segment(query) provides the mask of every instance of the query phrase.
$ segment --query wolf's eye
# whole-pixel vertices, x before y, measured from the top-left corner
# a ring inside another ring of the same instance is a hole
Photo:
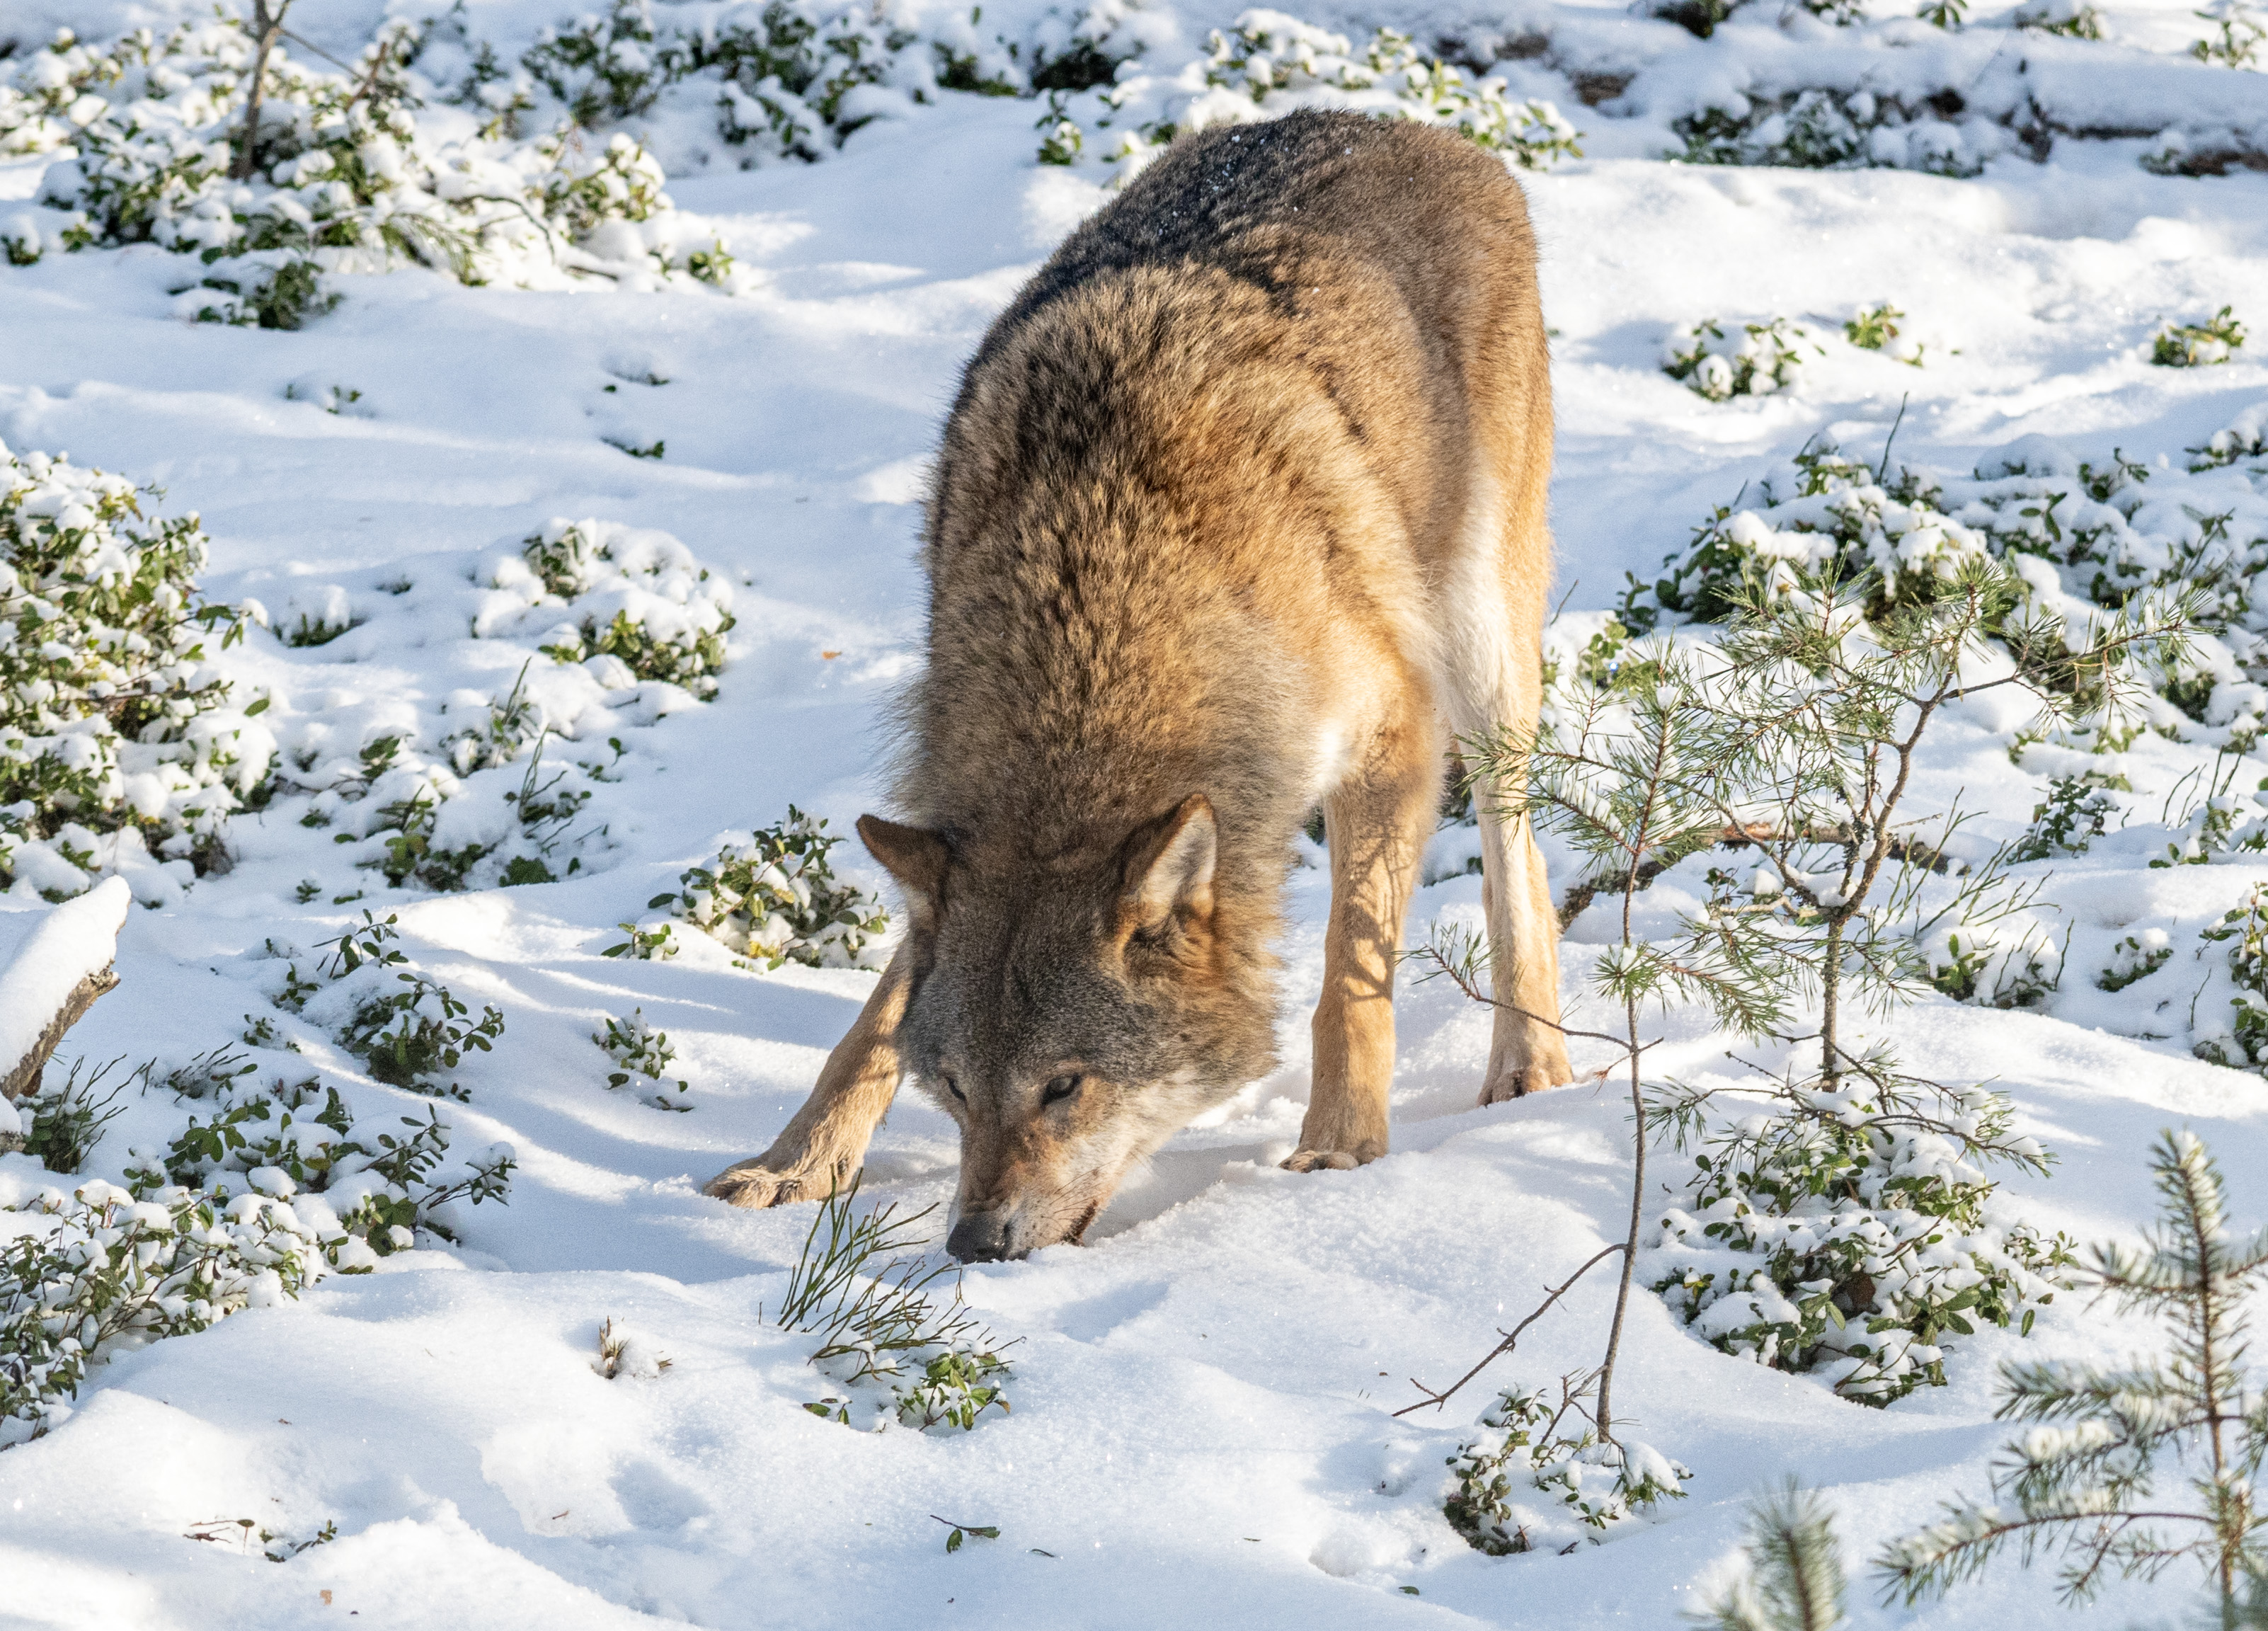
[[[955,1100],[966,1103],[966,1096],[949,1074],[943,1078],[945,1087]]]
[[[1065,1074],[1053,1079],[1047,1083],[1042,1091],[1042,1104],[1052,1104],[1067,1100],[1078,1091],[1081,1079],[1077,1074]]]

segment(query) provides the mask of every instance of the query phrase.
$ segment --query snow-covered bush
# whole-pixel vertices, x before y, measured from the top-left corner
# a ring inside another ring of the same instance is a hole
[[[608,1088],[617,1089],[630,1086],[635,1075],[667,1086],[666,1072],[674,1059],[676,1052],[665,1033],[646,1023],[639,1008],[628,1019],[605,1015],[603,1030],[592,1034],[592,1041],[603,1050],[617,1068],[608,1074]],[[645,1096],[644,1102],[664,1110],[688,1111],[693,1107],[672,1099],[665,1093],[656,1090]],[[674,1082],[681,1096],[689,1091],[688,1082],[680,1078]]]
[[[2194,15],[2213,26],[2216,33],[2192,43],[2190,52],[2200,62],[2220,64],[2235,70],[2257,67],[2264,46],[2268,46],[2268,18],[2244,0],[2217,0]]]
[[[1773,94],[1759,91],[1734,94],[1673,120],[1671,129],[1684,146],[1667,155],[1689,163],[1828,169],[1896,167],[1959,178],[1977,175],[1990,159],[2016,146],[2014,136],[1999,124],[1976,118],[1954,121],[1937,111],[1944,98],[1907,100],[1870,89],[1846,90],[1812,87]]]
[[[2119,991],[2158,971],[2172,958],[2173,950],[2165,930],[2149,927],[2124,936],[2114,945],[2111,964],[2099,972],[2095,981],[2096,988],[2108,992]]]
[[[200,1190],[247,1182],[249,1175],[283,1172],[298,1191],[320,1194],[352,1156],[374,1153],[353,1140],[353,1116],[337,1091],[312,1076],[292,1085],[278,1081],[264,1091],[234,1080],[209,1096],[210,1120],[201,1122],[195,1114],[161,1151],[136,1152],[127,1170],[130,1185],[138,1194],[171,1184]]]
[[[2086,773],[2052,778],[2044,801],[2034,808],[2030,823],[2009,850],[2009,860],[2019,862],[2042,860],[2056,856],[2085,853],[2094,838],[2101,836],[2117,807],[2095,774]]]
[[[197,516],[152,517],[142,506],[157,491],[33,450],[18,455],[0,448],[0,871],[53,899],[80,892],[101,872],[123,872],[144,901],[169,900],[217,855],[224,818],[255,795],[274,753],[272,737],[251,719],[265,704],[230,709],[231,686],[212,657],[245,636],[242,611],[199,601],[194,576],[206,565],[207,545]]]
[[[180,26],[160,37],[144,27],[98,48],[66,33],[18,61],[0,99],[0,147],[56,154],[36,198],[51,213],[31,227],[68,250],[146,241],[201,258],[202,273],[185,278],[177,306],[185,316],[292,328],[328,303],[320,274],[422,264],[468,282],[564,286],[575,276],[664,277],[684,268],[683,237],[707,246],[708,228],[674,216],[659,166],[626,134],[585,143],[571,126],[526,141],[499,132],[444,137],[419,116],[416,31],[394,23],[365,48],[353,73],[330,73],[296,63],[280,42],[270,54],[249,178],[235,175],[255,42],[225,18]],[[26,246],[11,258],[38,258]]]
[[[2034,1305],[2052,1302],[2069,1258],[2066,1241],[2044,1241],[2026,1227],[1996,1228],[1984,1211],[1992,1187],[1977,1162],[1993,1156],[2043,1171],[2046,1157],[2034,1140],[2011,1135],[2008,1102],[1984,1089],[1945,1089],[1881,1072],[1852,1072],[1832,1089],[1789,1084],[1702,1129],[1697,1102],[1672,1091],[1660,1108],[1696,1134],[1697,1173],[1686,1206],[1668,1208],[1642,1272],[1698,1335],[1721,1351],[1783,1369],[1817,1372],[1843,1396],[1882,1406],[1924,1384],[1943,1384],[1942,1344],[1985,1323],[2030,1329]]]
[[[2041,437],[2027,437],[1988,458],[1965,477],[1903,467],[1891,477],[1815,438],[1784,468],[1751,484],[1740,508],[1719,507],[1650,586],[1632,581],[1619,616],[1626,627],[1643,631],[1663,621],[1719,621],[1750,587],[1785,596],[1867,574],[1876,589],[1870,616],[1941,595],[1971,562],[1996,559],[2010,567],[2016,602],[1988,625],[1995,635],[2031,624],[2021,658],[2063,690],[2094,683],[2066,666],[2067,653],[2111,615],[2176,617],[2191,631],[2124,720],[2105,720],[2090,731],[2065,727],[2063,740],[2107,752],[2139,724],[2183,740],[2240,749],[2268,724],[2268,500],[2236,474],[2158,472],[2119,454],[2097,468]],[[2235,462],[2248,444],[2240,427],[2216,439]]]
[[[1474,1548],[1493,1556],[1545,1549],[1555,1551],[1614,1528],[1643,1521],[1661,1501],[1683,1497],[1690,1471],[1636,1440],[1602,1441],[1583,1406],[1596,1378],[1563,1382],[1559,1403],[1520,1387],[1504,1390],[1479,1418],[1484,1432],[1469,1440],[1450,1458],[1451,1487],[1442,1507],[1448,1522]],[[1576,1421],[1564,1433],[1560,1424],[1572,1414]]]
[[[713,697],[725,659],[725,636],[733,626],[731,587],[703,568],[681,542],[666,534],[604,521],[554,520],[526,539],[519,560],[500,562],[492,579],[496,588],[520,593],[533,608],[563,609],[570,616],[542,637],[541,651],[559,661],[580,663],[610,659],[639,680],[670,683],[703,699]]]
[[[272,1304],[320,1277],[325,1266],[313,1230],[278,1198],[248,1192],[230,1201],[169,1188],[139,1199],[106,1182],[92,1179],[69,1196],[50,1189],[26,1207],[0,1211],[0,1448],[36,1436],[63,1414],[92,1369],[111,1356],[167,1337],[195,1332],[246,1307]]]
[[[2233,308],[2226,306],[2203,322],[2177,324],[2169,321],[2154,337],[2151,361],[2157,365],[2185,367],[2228,364],[2244,343],[2244,328],[2233,317]]]
[[[2201,930],[2203,941],[2225,948],[2195,1002],[2193,1053],[2212,1062],[2242,1068],[2268,1068],[2268,885],[2255,886],[2242,903]]]
[[[1858,308],[1845,324],[1845,338],[1856,348],[1883,352],[1893,358],[1916,367],[1923,365],[1925,347],[1904,332],[1902,325],[1907,315],[1895,306],[1886,303],[1876,306]]]
[[[104,1126],[123,1111],[114,1102],[122,1088],[116,1086],[99,1093],[114,1065],[92,1066],[83,1058],[73,1061],[62,1081],[48,1081],[17,1103],[17,1114],[25,1125],[21,1148],[52,1172],[73,1176],[81,1171],[102,1136]]]
[[[505,1027],[501,1011],[486,1004],[478,1021],[446,986],[411,965],[399,947],[395,916],[379,919],[365,908],[361,923],[321,945],[332,950],[308,978],[300,976],[296,960],[289,963],[276,1006],[328,1026],[342,1047],[362,1061],[373,1079],[430,1096],[469,1099],[468,1089],[436,1079],[458,1066],[471,1052],[490,1052]]]
[[[756,831],[748,843],[725,846],[711,866],[689,867],[681,875],[680,889],[656,896],[647,904],[703,930],[742,959],[762,959],[770,969],[792,961],[816,967],[873,967],[869,942],[887,931],[889,915],[874,896],[835,876],[828,856],[842,837],[827,832],[825,818],[814,818],[791,805],[785,820]],[[667,956],[664,940],[633,951],[639,957]],[[640,926],[651,936],[657,926]]]
[[[2014,12],[2013,22],[2020,28],[2087,41],[2101,41],[2105,37],[2101,13],[2085,0],[2026,0]]]
[[[1469,79],[1459,67],[1420,51],[1409,36],[1383,27],[1359,51],[1349,38],[1279,11],[1256,9],[1241,13],[1229,30],[1211,32],[1206,54],[1173,78],[1137,75],[1079,99],[1051,96],[1040,156],[1044,163],[1070,164],[1089,155],[1110,163],[1129,160],[1120,173],[1130,174],[1177,132],[1274,117],[1302,107],[1345,107],[1382,117],[1415,119],[1457,131],[1523,168],[1539,170],[1580,153],[1580,134],[1550,102],[1511,100],[1500,78]]]
[[[1764,395],[1778,392],[1793,383],[1793,372],[1801,363],[1800,345],[1807,330],[1776,317],[1763,322],[1726,324],[1716,319],[1705,320],[1673,335],[1664,344],[1662,371],[1710,401],[1723,402],[1737,395]]]
[[[2198,446],[2185,449],[2189,456],[2188,469],[2194,474],[2257,460],[2268,460],[2268,402],[2244,411],[2233,424],[2215,432]],[[2268,474],[2268,465],[2255,466],[2254,474]]]

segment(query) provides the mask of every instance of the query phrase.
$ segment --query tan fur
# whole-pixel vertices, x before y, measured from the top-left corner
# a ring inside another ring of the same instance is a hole
[[[1453,135],[1351,115],[1311,114],[1186,138],[1064,245],[996,324],[970,365],[946,433],[929,513],[929,665],[906,704],[902,824],[866,819],[860,832],[908,892],[909,935],[807,1103],[770,1151],[719,1176],[711,1192],[747,1206],[820,1193],[857,1164],[900,1070],[911,1072],[963,1130],[957,1255],[1012,1255],[1081,1233],[1127,1171],[1196,1113],[1270,1067],[1280,899],[1293,835],[1318,801],[1324,806],[1334,886],[1310,1103],[1293,1169],[1357,1165],[1387,1150],[1395,961],[1452,733],[1533,727],[1540,700],[1540,638],[1551,565],[1544,507],[1551,452],[1548,362],[1523,198],[1498,160]],[[1503,797],[1483,799],[1484,894],[1498,1007],[1483,1103],[1569,1080],[1557,1022],[1557,920],[1531,833],[1494,814]]]

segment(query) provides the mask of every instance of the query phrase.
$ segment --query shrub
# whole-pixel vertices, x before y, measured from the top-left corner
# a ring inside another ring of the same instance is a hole
[[[676,683],[703,700],[714,697],[725,660],[725,636],[734,625],[730,587],[713,578],[681,543],[666,535],[602,521],[556,519],[526,540],[519,560],[501,562],[491,578],[497,588],[520,593],[535,609],[563,609],[571,616],[543,637],[542,652],[562,662],[583,662],[598,656],[616,659],[637,679]]]
[[[1856,348],[1885,352],[1895,359],[1916,367],[1923,366],[1924,347],[1904,333],[1901,325],[1907,315],[1894,306],[1887,303],[1875,307],[1859,307],[1845,325],[1845,338]]]
[[[2256,885],[2241,904],[2200,931],[2204,941],[2225,947],[2225,955],[2212,971],[2192,1006],[2195,1037],[2192,1051],[2198,1058],[2234,1067],[2268,1067],[2268,886]]]
[[[374,1079],[422,1094],[467,1100],[470,1093],[454,1082],[441,1085],[432,1079],[457,1068],[468,1052],[489,1052],[504,1030],[504,1015],[493,1006],[485,1006],[478,1022],[469,1019],[469,1008],[445,986],[422,972],[410,970],[394,976],[401,988],[375,990],[363,998],[339,1034],[340,1045],[361,1059]]]
[[[985,1409],[1011,1407],[998,1384],[1009,1372],[998,1346],[961,1304],[956,1277],[953,1300],[941,1307],[929,1289],[950,1270],[907,1254],[924,1243],[917,1232],[932,1208],[902,1218],[888,1203],[856,1214],[857,1178],[849,1188],[823,1199],[788,1282],[775,1322],[782,1330],[808,1332],[821,1339],[810,1362],[835,1380],[856,1390],[889,1387],[887,1401],[871,1400],[878,1428],[895,1421],[923,1429],[947,1424],[969,1431]],[[857,1398],[829,1397],[803,1406],[814,1414],[849,1425]]]
[[[2034,808],[2029,826],[2010,849],[2008,859],[2018,863],[2042,860],[2060,855],[2086,853],[2092,839],[2103,834],[2108,819],[2118,807],[2094,775],[2084,773],[2052,779],[2045,800]]]
[[[138,1195],[170,1184],[203,1191],[232,1182],[261,1187],[257,1176],[280,1172],[290,1178],[295,1190],[320,1194],[349,1159],[375,1153],[353,1140],[354,1117],[336,1090],[312,1077],[291,1086],[279,1081],[267,1092],[232,1084],[214,1096],[211,1119],[202,1123],[195,1117],[155,1157],[138,1154],[128,1170],[129,1185]]]
[[[439,1173],[449,1150],[451,1125],[431,1109],[424,1122],[409,1115],[397,1118],[409,1134],[377,1133],[374,1148],[357,1170],[335,1181],[330,1199],[342,1207],[336,1215],[349,1241],[363,1243],[346,1251],[381,1257],[414,1247],[421,1229],[453,1244],[460,1239],[456,1202],[476,1206],[489,1200],[505,1205],[517,1156],[511,1144],[493,1144],[445,1182]],[[341,1252],[341,1267],[346,1267],[346,1252]]]
[[[27,1208],[10,1212],[11,1236],[0,1247],[0,1447],[38,1435],[63,1414],[95,1366],[113,1355],[167,1337],[194,1333],[237,1311],[291,1296],[325,1271],[313,1234],[282,1200],[251,1192],[225,1203],[212,1197],[166,1189],[143,1199],[95,1179],[79,1185],[70,1199],[49,1189]]]
[[[1984,1204],[1993,1188],[1975,1162],[1993,1156],[2043,1170],[2046,1157],[2031,1140],[2010,1138],[2007,1101],[1981,1089],[1935,1095],[1875,1073],[1857,1073],[1826,1103],[1798,1090],[1754,1103],[1764,1114],[1729,1120],[1705,1135],[1688,1206],[1668,1208],[1647,1272],[1649,1282],[1702,1338],[1721,1351],[1778,1369],[1819,1372],[1841,1395],[1883,1406],[1925,1383],[1943,1384],[1942,1347],[1950,1335],[1973,1335],[1980,1324],[2030,1330],[2034,1306],[2052,1302],[2070,1255],[2062,1236],[2048,1242],[2021,1226],[2003,1231],[1988,1224]]]
[[[1719,621],[1751,588],[1785,598],[1865,573],[1875,587],[1870,618],[1941,598],[1973,562],[1996,559],[2008,567],[2012,602],[1986,624],[2036,683],[2083,702],[2102,682],[2070,659],[2107,613],[2159,626],[2146,687],[2126,688],[2118,711],[2057,726],[2062,742],[2094,752],[2116,751],[2143,723],[2174,737],[2242,751],[2268,721],[2268,696],[2249,668],[2268,652],[2268,602],[2260,577],[2268,562],[2268,503],[2228,483],[2208,488],[2175,473],[2153,473],[2118,454],[2100,469],[2039,438],[2028,438],[1987,459],[1969,476],[1870,468],[1816,437],[1790,461],[1745,489],[1746,502],[1713,511],[1651,586],[1632,581],[1618,618],[1640,632],[1664,620]],[[2018,751],[2044,734],[2020,735]]]
[[[825,818],[812,818],[791,804],[785,821],[756,831],[748,844],[725,846],[711,866],[691,867],[681,874],[680,889],[656,896],[647,904],[703,930],[740,957],[762,960],[772,970],[791,960],[814,967],[872,967],[869,942],[887,930],[888,913],[872,895],[834,876],[828,855],[843,838],[827,831]],[[641,958],[668,954],[658,940],[635,951]]]
[[[2256,68],[2262,46],[2268,41],[2268,24],[2243,0],[2214,0],[2211,5],[2192,14],[2213,26],[2216,33],[2192,43],[2190,53],[2200,62],[2220,64],[2234,69]]]
[[[1498,77],[1469,81],[1460,68],[1419,50],[1409,36],[1381,27],[1359,54],[1348,38],[1273,10],[1242,12],[1232,28],[1210,33],[1206,55],[1174,82],[1138,75],[1079,100],[1053,94],[1041,120],[1042,163],[1071,164],[1091,151],[1108,164],[1130,159],[1130,172],[1177,132],[1271,117],[1304,107],[1347,107],[1386,118],[1409,118],[1452,129],[1526,169],[1541,170],[1580,153],[1580,134],[1549,101],[1511,101]]]
[[[608,1088],[618,1089],[630,1085],[635,1074],[655,1082],[665,1082],[665,1073],[675,1059],[675,1050],[665,1034],[646,1023],[639,1008],[627,1020],[607,1015],[602,1031],[593,1033],[591,1039],[605,1052],[618,1068],[608,1074]],[[693,1106],[677,1102],[659,1091],[647,1095],[644,1101],[663,1110],[689,1111]],[[679,1078],[674,1083],[680,1096],[689,1091],[688,1081]]]
[[[2014,18],[2017,27],[2080,40],[2099,41],[2104,38],[2102,15],[2084,0],[2029,0],[2014,12]]]
[[[1664,156],[1695,164],[1831,169],[1896,167],[1963,179],[1981,173],[1989,159],[2014,146],[2014,137],[1998,125],[1975,117],[1956,122],[1939,113],[1947,95],[1909,100],[1876,90],[1808,87],[1776,93],[1736,93],[1672,120],[1671,129],[1683,145]],[[1952,93],[1951,107],[1961,107],[1958,93]]]
[[[1453,1486],[1442,1506],[1445,1517],[1469,1546],[1490,1555],[1507,1555],[1547,1547],[1554,1552],[1643,1517],[1663,1499],[1682,1499],[1690,1471],[1639,1443],[1602,1442],[1583,1406],[1596,1381],[1594,1376],[1563,1381],[1559,1403],[1519,1387],[1503,1391],[1479,1420],[1486,1432],[1467,1441],[1448,1461]],[[1572,1415],[1577,1424],[1563,1434],[1560,1424]]]
[[[22,1148],[52,1172],[68,1176],[79,1173],[102,1137],[104,1126],[122,1113],[125,1107],[115,1105],[119,1085],[96,1096],[116,1061],[89,1068],[86,1059],[74,1059],[63,1082],[47,1082],[19,1103],[19,1112],[29,1111]]]
[[[1780,319],[1728,326],[1711,318],[1674,335],[1665,346],[1662,370],[1708,400],[1723,402],[1737,395],[1764,395],[1776,393],[1793,384],[1793,372],[1801,361],[1800,345],[1807,332]]]
[[[2224,306],[2215,315],[2199,323],[2176,324],[2169,321],[2154,338],[2151,361],[2157,365],[2187,367],[2227,364],[2244,343],[2244,328],[2233,316],[2233,308]]]
[[[144,899],[166,899],[217,854],[222,823],[263,779],[273,754],[272,737],[251,719],[265,704],[230,712],[231,687],[208,653],[243,638],[244,616],[238,609],[199,601],[194,575],[206,565],[207,545],[196,515],[154,519],[142,506],[157,491],[36,452],[16,455],[0,449],[0,871],[56,900],[85,889],[97,871],[124,870]],[[161,873],[146,858],[149,848],[188,865]],[[99,860],[97,835],[117,837]]]
[[[68,249],[150,241],[206,262],[201,279],[183,284],[183,314],[217,321],[294,328],[335,301],[320,289],[321,273],[421,264],[469,283],[565,284],[575,275],[671,274],[676,228],[658,166],[626,135],[585,144],[571,126],[526,141],[495,127],[466,139],[443,139],[418,118],[417,83],[408,70],[423,44],[417,31],[393,23],[365,48],[352,72],[333,74],[300,67],[279,41],[269,55],[250,180],[232,178],[255,42],[231,19],[184,24],[160,37],[144,28],[96,48],[67,35],[22,60],[0,102],[0,145],[41,152],[68,144],[76,156],[49,167],[38,198],[66,224],[56,233]],[[66,89],[70,118],[58,117]]]

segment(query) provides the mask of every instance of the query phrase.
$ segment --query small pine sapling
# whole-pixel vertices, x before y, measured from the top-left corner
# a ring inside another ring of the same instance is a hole
[[[1846,1580],[1830,1510],[1818,1493],[1802,1490],[1792,1479],[1780,1490],[1756,1502],[1749,1515],[1745,1567],[1739,1577],[1702,1612],[1685,1614],[1688,1623],[1713,1631],[1835,1631],[1847,1624],[1845,1610]]]
[[[2088,1278],[2100,1295],[2164,1321],[2172,1352],[2113,1368],[2078,1360],[2003,1365],[1998,1418],[2036,1424],[2005,1448],[1993,1482],[2013,1507],[1954,1503],[1940,1522],[1891,1544],[1875,1561],[1887,1595],[1914,1605],[1976,1576],[2012,1545],[2025,1562],[2043,1550],[2060,1555],[2059,1596],[2074,1605],[2092,1599],[2110,1573],[2152,1580],[2183,1559],[2202,1567],[2211,1595],[2212,1625],[2257,1625],[2258,1588],[2268,1566],[2257,1483],[2268,1450],[2268,1405],[2247,1368],[2247,1298],[2268,1280],[2268,1231],[2239,1239],[2229,1233],[2221,1175],[2204,1144],[2191,1133],[2162,1133],[2151,1160],[2161,1202],[2160,1222],[2140,1246],[2109,1242],[2095,1248]],[[2161,1488],[2164,1474],[2188,1465],[2187,1500]]]

